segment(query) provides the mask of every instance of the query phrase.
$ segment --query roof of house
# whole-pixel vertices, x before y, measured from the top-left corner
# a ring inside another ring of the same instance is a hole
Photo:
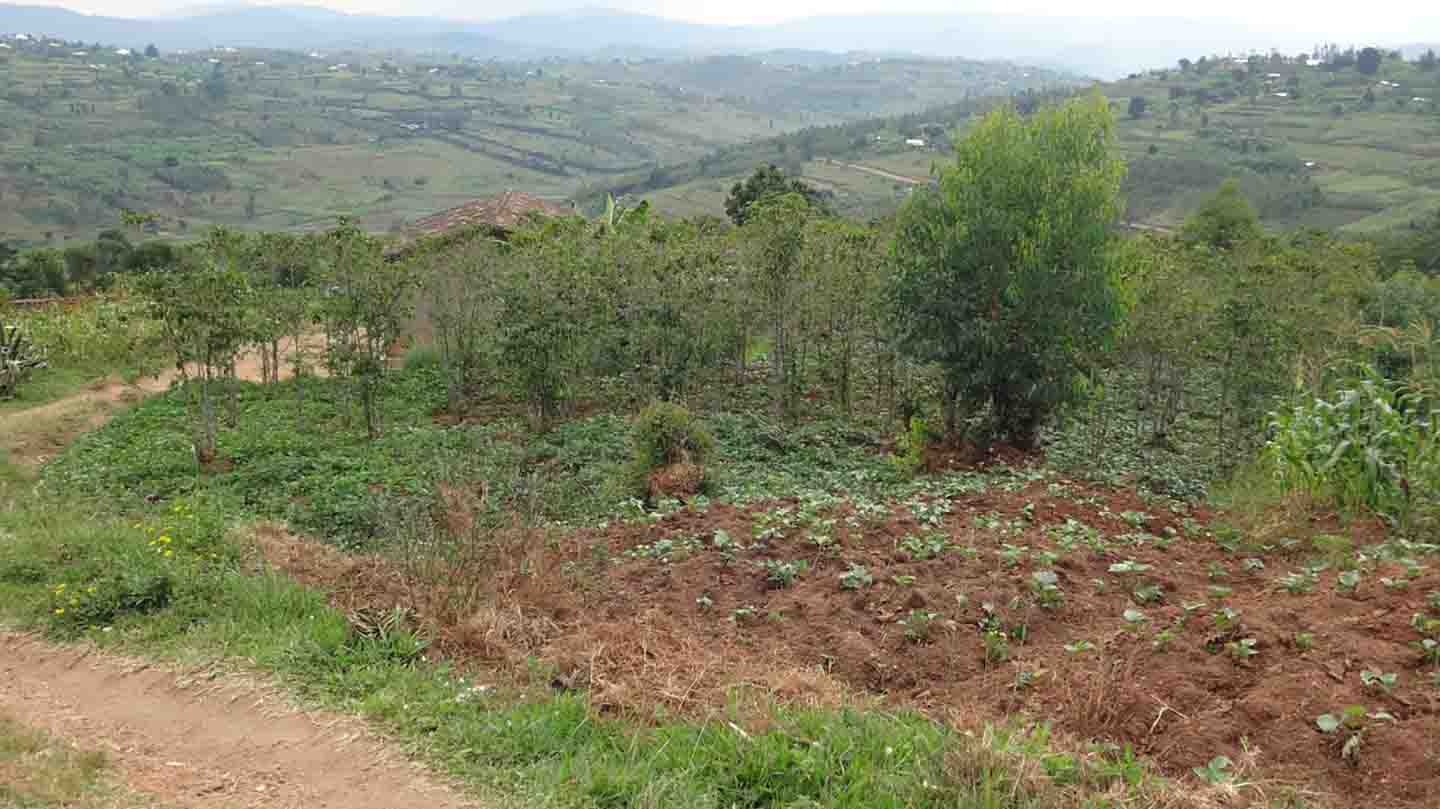
[[[522,192],[508,191],[496,196],[474,200],[459,206],[418,219],[406,229],[412,236],[417,236],[442,233],[456,228],[479,225],[486,225],[503,230],[512,230],[520,225],[531,213],[551,217],[566,217],[575,214],[572,209]]]

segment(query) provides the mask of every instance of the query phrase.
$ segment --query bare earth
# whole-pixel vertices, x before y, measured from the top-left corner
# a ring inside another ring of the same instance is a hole
[[[105,752],[123,784],[167,807],[239,807],[273,809],[447,809],[474,806],[373,737],[357,719],[295,708],[275,690],[209,671],[182,671],[106,655],[81,647],[58,647],[28,635],[0,631],[0,710],[23,723]]]

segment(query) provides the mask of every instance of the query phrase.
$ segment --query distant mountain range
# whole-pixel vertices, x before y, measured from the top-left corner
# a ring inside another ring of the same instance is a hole
[[[946,58],[994,59],[1065,69],[1102,78],[1172,64],[1182,56],[1278,49],[1293,53],[1343,37],[1299,30],[1272,30],[1222,21],[1150,17],[1031,17],[1016,15],[899,15],[823,16],[770,25],[718,26],[601,9],[522,16],[482,24],[429,17],[386,17],[348,14],[307,6],[207,6],[165,18],[131,19],[86,15],[51,7],[0,4],[0,31],[41,33],[73,40],[131,46],[153,43],[167,49],[225,46],[298,49],[347,47],[443,52],[498,59],[597,56],[676,57],[720,53],[786,52],[803,63],[819,52],[887,52]]]

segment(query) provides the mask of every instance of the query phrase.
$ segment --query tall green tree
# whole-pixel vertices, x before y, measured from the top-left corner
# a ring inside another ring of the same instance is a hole
[[[994,433],[1021,446],[1033,445],[1042,422],[1056,407],[1078,396],[1077,376],[1085,354],[1107,338],[1123,311],[1112,271],[1111,232],[1122,211],[1120,191],[1125,165],[1113,156],[1115,123],[1107,102],[1097,94],[1023,117],[1009,107],[993,112],[956,143],[956,163],[941,170],[937,189],[916,193],[900,212],[894,248],[896,271],[892,292],[902,326],[902,345],[913,357],[936,363],[942,374],[946,433],[957,437],[959,408],[988,409]]]
[[[743,225],[749,220],[752,207],[767,198],[788,194],[798,194],[805,202],[823,212],[829,211],[824,196],[820,191],[798,179],[788,175],[774,163],[757,169],[747,180],[734,184],[725,203],[726,214],[736,225]]]

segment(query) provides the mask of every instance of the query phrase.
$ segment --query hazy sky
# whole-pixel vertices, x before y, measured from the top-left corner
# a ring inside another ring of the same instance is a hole
[[[1440,32],[1440,4],[1433,0],[1387,0],[1381,3],[1364,3],[1342,0],[1211,0],[1174,7],[1159,6],[1152,0],[1081,0],[1068,3],[1050,0],[800,0],[551,0],[308,0],[311,4],[359,13],[410,15],[441,15],[460,19],[483,20],[536,12],[551,12],[585,6],[605,7],[708,23],[763,23],[816,15],[921,12],[992,12],[1046,15],[1189,16],[1289,27],[1293,30],[1324,32],[1338,39],[1381,35],[1402,40],[1422,38]],[[221,0],[9,0],[13,2],[63,6],[86,12],[122,16],[138,16],[172,11],[183,6],[222,4]],[[287,0],[265,0],[273,5]]]

